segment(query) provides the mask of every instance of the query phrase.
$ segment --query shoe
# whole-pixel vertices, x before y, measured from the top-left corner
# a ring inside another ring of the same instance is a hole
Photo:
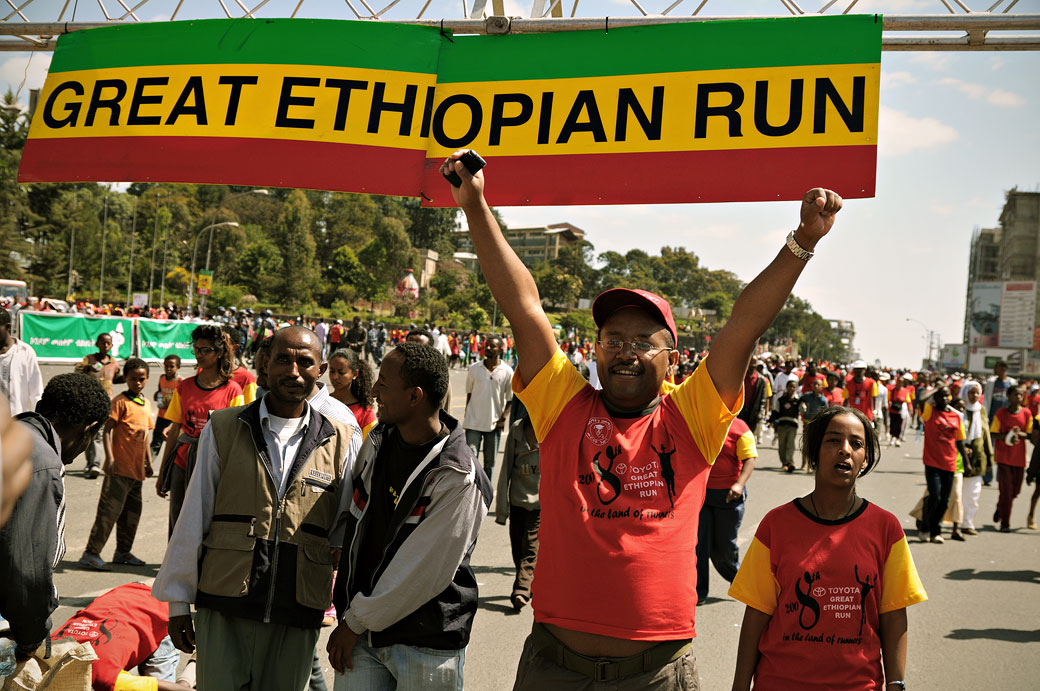
[[[112,563],[117,564],[133,566],[143,566],[147,563],[129,552],[124,553],[116,551],[113,556]]]
[[[96,479],[99,475],[99,471],[96,466],[92,466],[87,468],[85,472],[85,477],[89,479]]]
[[[785,466],[785,472],[789,473],[793,473],[795,470],[794,464]]]
[[[965,528],[961,530],[962,534],[974,536],[978,535],[978,532],[973,528]]]
[[[998,523],[1000,520],[1000,514],[999,509],[994,512],[993,517],[993,522]]]
[[[527,596],[520,594],[514,594],[510,599],[513,607],[516,612],[520,612],[529,602],[530,598]]]
[[[944,539],[939,535],[935,535],[930,538],[929,542],[936,544],[942,544],[944,543]]]
[[[85,551],[78,562],[79,565],[85,568],[97,571],[110,571],[111,567],[105,563],[99,554],[91,553]]]
[[[965,541],[965,539],[961,532],[953,532],[950,537],[952,540],[957,541]]]
[[[1010,527],[1008,526],[1002,526],[999,528],[999,532],[1004,533],[1010,533],[1011,531]]]
[[[1032,515],[1027,518],[1027,529],[1034,530],[1038,530],[1038,525],[1036,521]]]

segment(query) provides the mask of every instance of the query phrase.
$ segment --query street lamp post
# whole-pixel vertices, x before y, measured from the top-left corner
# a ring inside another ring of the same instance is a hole
[[[106,241],[108,196],[106,195],[104,203],[104,207],[103,222],[101,230],[102,238],[102,247],[99,286],[99,290],[98,307],[104,304],[103,292],[104,274],[105,257]]]
[[[928,326],[919,320],[911,318],[906,318],[905,321],[915,323],[922,327],[925,331],[927,340],[927,349],[925,361],[926,361],[930,367],[932,363],[932,349],[933,335],[937,335]]]
[[[189,290],[187,302],[187,307],[188,317],[190,320],[194,291],[194,276],[196,264],[198,246],[198,242],[204,232],[208,230],[212,232],[212,230],[218,227],[239,227],[238,222],[223,222],[212,224],[201,229],[197,234],[194,243],[192,262],[191,268]]]
[[[134,246],[136,237],[136,221],[138,197],[134,196],[134,201],[132,226],[130,240],[129,267],[128,271],[127,298],[125,303],[124,314],[132,305],[132,291],[133,269]]]
[[[68,281],[66,299],[71,302],[72,291],[73,287],[73,260],[75,244],[75,232],[76,214],[78,203],[78,189],[73,192],[73,202],[72,206],[73,212],[70,224],[70,230],[71,236],[69,254],[69,260]]]
[[[154,274],[156,257],[159,219],[159,197],[162,190],[156,192],[155,217],[153,232],[153,238],[151,258],[149,283],[147,303],[147,306],[150,310],[154,284]]]
[[[232,195],[221,201],[220,205],[214,209],[211,221],[215,222],[217,211],[230,201],[238,197],[246,196],[251,194],[268,195],[269,191],[266,189],[256,189]],[[213,234],[212,225],[211,228],[207,249],[205,268],[208,272],[210,268],[210,264]],[[207,301],[207,295],[202,295],[200,306],[204,311]]]

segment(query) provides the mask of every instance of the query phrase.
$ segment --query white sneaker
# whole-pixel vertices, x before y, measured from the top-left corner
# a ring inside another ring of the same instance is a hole
[[[930,542],[936,544],[943,544],[944,540],[941,536],[937,535],[930,538]]]

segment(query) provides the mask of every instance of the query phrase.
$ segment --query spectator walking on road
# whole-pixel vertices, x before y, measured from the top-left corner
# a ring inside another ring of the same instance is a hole
[[[924,424],[924,438],[923,459],[927,492],[922,511],[922,519],[917,523],[921,540],[939,544],[945,542],[941,536],[941,524],[951,496],[958,452],[967,466],[972,460],[964,443],[966,436],[963,420],[959,412],[950,406],[949,388],[940,384],[931,394],[931,398],[922,405],[921,418]]]
[[[368,331],[362,323],[360,317],[354,316],[351,328],[347,330],[345,335],[346,345],[359,356],[364,357],[364,349],[367,339]]]
[[[12,316],[8,310],[0,308],[0,395],[6,396],[12,417],[34,409],[42,394],[43,387],[41,374],[36,354],[32,347],[12,335]]]
[[[483,469],[491,480],[501,435],[509,410],[512,392],[510,387],[514,369],[501,360],[502,340],[498,337],[490,337],[485,344],[485,360],[475,362],[468,367],[466,382],[466,409],[463,424],[467,443],[475,456],[479,457],[483,450]]]
[[[878,395],[878,385],[875,379],[865,376],[866,364],[863,360],[857,360],[852,365],[853,374],[846,379],[843,395],[843,405],[857,409],[864,413],[869,420],[873,421],[875,405],[875,400]]]
[[[737,418],[731,425],[724,444],[709,473],[705,499],[699,517],[698,543],[696,548],[698,605],[706,601],[709,591],[709,561],[726,581],[732,583],[738,571],[740,563],[737,539],[744,512],[747,495],[746,484],[753,471],[757,455],[754,434],[743,420]]]
[[[147,382],[149,371],[148,363],[138,358],[130,358],[124,365],[123,373],[128,388],[112,400],[110,413],[103,429],[105,460],[103,468],[105,475],[98,501],[97,514],[84,552],[79,561],[80,566],[96,570],[110,570],[100,555],[114,525],[117,530],[117,542],[112,563],[141,567],[146,563],[131,553],[143,509],[142,485],[145,479],[153,475],[148,435],[153,426],[151,407],[142,392]]]
[[[7,523],[0,530],[0,572],[3,576],[3,585],[0,589],[0,615],[10,623],[9,637],[16,642],[16,659],[27,660],[49,636],[51,623],[49,617],[58,605],[57,594],[53,584],[53,572],[65,554],[64,530],[65,518],[64,468],[86,449],[109,415],[111,400],[97,378],[71,373],[56,376],[48,382],[35,411],[23,413],[16,418],[29,430],[32,442],[32,476],[25,491],[15,504]]]
[[[482,521],[493,498],[490,483],[466,443],[461,424],[438,408],[448,384],[447,360],[431,346],[405,342],[385,356],[375,385],[379,423],[368,436],[358,459],[354,495],[344,532],[352,537],[344,547],[334,598],[340,622],[327,645],[330,662],[337,672],[336,690],[398,688],[402,690],[462,689],[465,652],[477,607],[477,582],[469,562]]]
[[[806,193],[800,208],[800,222],[774,260],[737,298],[728,321],[713,339],[711,354],[674,391],[660,393],[669,369],[678,363],[677,331],[668,301],[648,291],[620,288],[601,293],[592,306],[597,330],[596,363],[603,390],[594,389],[577,371],[559,348],[532,275],[507,242],[483,195],[485,171],[472,175],[458,159],[466,152],[457,151],[442,164],[441,173],[456,172],[463,182],[449,190],[465,214],[474,247],[489,287],[513,331],[519,362],[512,386],[529,411],[540,447],[542,521],[532,603],[535,623],[520,658],[515,691],[589,687],[605,679],[615,689],[697,688],[699,682],[692,647],[696,606],[695,547],[709,469],[725,441],[731,422],[742,406],[744,376],[756,342],[777,316],[817,243],[830,230],[842,202],[838,194],[818,188]]]
[[[999,522],[1001,532],[1010,532],[1010,519],[1013,500],[1020,494],[1026,466],[1025,449],[1025,440],[1029,438],[1033,428],[1033,419],[1028,409],[1021,405],[1022,391],[1018,385],[1012,385],[1006,389],[1007,402],[1006,406],[999,408],[993,418],[990,431],[995,437],[994,446],[999,492],[998,503],[993,522]]]
[[[113,397],[113,386],[123,382],[119,364],[110,354],[113,344],[112,336],[108,333],[101,333],[96,340],[97,353],[88,354],[75,367],[75,372],[93,376],[101,382],[109,396]],[[96,478],[104,453],[100,432],[86,451],[86,460],[87,466],[85,476],[90,479]]]
[[[908,632],[906,607],[927,599],[898,518],[856,494],[856,480],[870,472],[880,460],[880,446],[872,423],[860,411],[831,406],[806,426],[801,447],[816,480],[812,493],[769,511],[761,522],[728,594],[747,605],[741,626],[732,690],[743,691],[754,688],[806,688],[835,689],[904,689]]]
[[[756,362],[753,360],[749,363],[744,382],[744,404],[738,415],[757,436],[759,433],[758,429],[767,409],[771,410],[772,392],[769,378],[758,371]]]
[[[207,424],[212,411],[242,405],[243,401],[241,387],[230,378],[234,369],[232,344],[226,334],[217,326],[202,324],[193,329],[191,337],[198,370],[195,376],[181,381],[166,412],[166,418],[172,422],[167,437],[168,441],[157,481],[157,494],[164,498],[169,494],[170,502],[168,532],[172,536],[195,463],[195,457],[200,437]]]
[[[540,479],[539,446],[530,418],[524,406],[518,403],[514,408],[514,413],[505,447],[496,494],[495,521],[504,526],[508,521],[511,551],[515,572],[510,601],[515,610],[519,611],[531,601],[531,587],[537,556],[540,519],[540,505],[538,496]]]
[[[770,421],[775,430],[781,465],[784,471],[791,473],[795,471],[794,460],[795,446],[800,416],[801,401],[796,394],[797,386],[797,380],[793,378],[787,378],[785,385],[785,390],[774,402]]]
[[[337,517],[347,504],[353,460],[350,451],[355,428],[320,414],[307,400],[325,369],[317,337],[306,327],[295,326],[280,330],[273,339],[267,368],[269,388],[263,398],[247,406],[215,411],[199,442],[195,474],[152,592],[157,598],[170,603],[169,633],[176,647],[190,654],[198,644],[198,688],[202,691],[258,689],[302,691],[307,684],[323,614],[332,599],[333,551],[342,545],[342,531],[335,531]],[[193,628],[189,604],[194,602],[197,614]]]
[[[382,322],[376,323],[370,321],[366,336],[366,347],[367,353],[372,360],[376,368],[378,368],[384,355],[387,336],[387,332]]]
[[[829,402],[827,398],[824,394],[824,381],[820,379],[815,379],[812,384],[812,390],[808,393],[804,393],[800,396],[801,416],[806,423],[811,421],[820,411],[829,406]],[[808,469],[805,464],[802,469]]]

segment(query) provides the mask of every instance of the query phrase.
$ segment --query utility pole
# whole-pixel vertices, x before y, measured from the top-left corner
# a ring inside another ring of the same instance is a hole
[[[161,272],[160,306],[165,306],[165,284],[167,255],[168,247],[168,233],[169,229],[170,215],[167,214],[164,226],[163,242],[164,248]],[[168,201],[168,194],[167,196],[167,203]]]
[[[153,293],[154,283],[154,275],[158,235],[159,217],[159,197],[162,190],[156,192],[155,203],[155,219],[153,233],[153,238],[151,258],[148,294],[147,307],[151,309],[151,301]]]
[[[132,305],[132,290],[133,264],[134,248],[136,233],[136,220],[138,197],[135,196],[134,201],[132,227],[130,241],[130,250],[128,275],[127,298],[124,307],[126,309]]]
[[[104,271],[106,241],[107,219],[108,196],[106,194],[104,204],[104,211],[102,229],[102,247],[101,262],[99,284],[99,295],[98,306],[100,307],[104,302],[103,293]]]
[[[70,230],[71,234],[69,254],[68,284],[67,288],[66,299],[70,300],[72,295],[73,285],[73,261],[75,241],[75,218],[77,210],[78,196],[78,189],[74,191],[72,207],[72,218],[70,224]]]

